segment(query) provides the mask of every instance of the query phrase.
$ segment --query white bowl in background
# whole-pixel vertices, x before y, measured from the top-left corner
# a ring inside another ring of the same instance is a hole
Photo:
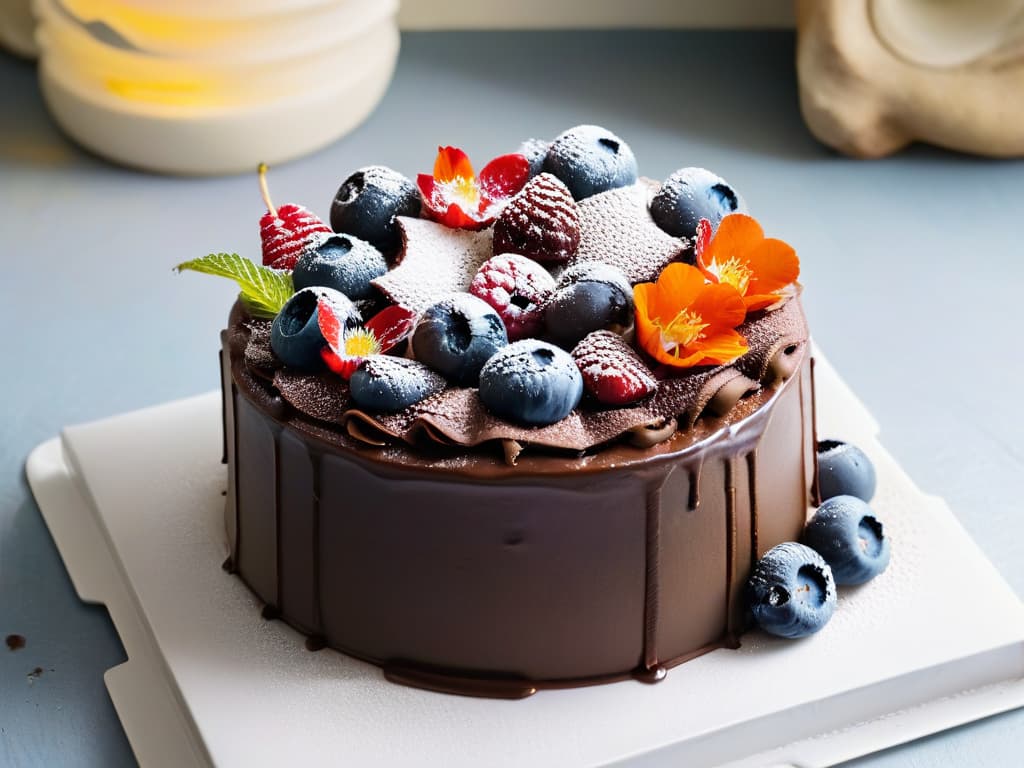
[[[173,56],[192,60],[269,61],[307,55],[358,37],[386,17],[394,17],[398,8],[398,0],[332,0],[301,12],[287,11],[271,14],[247,15],[236,18],[203,18],[180,16],[152,16],[134,7],[105,13],[106,6],[126,6],[125,3],[97,3],[93,0],[35,0],[37,13],[54,25],[73,26],[82,34],[89,36],[97,45],[159,56]],[[123,43],[116,46],[101,40],[94,26],[98,20]]]
[[[393,18],[383,20],[371,34],[337,51],[293,63],[297,72],[320,73],[295,82],[293,75],[267,72],[249,78],[245,92],[253,97],[229,103],[171,104],[137,98],[131,99],[78,71],[73,60],[50,48],[45,28],[41,34],[40,80],[44,97],[53,116],[69,136],[87,148],[111,160],[145,170],[177,174],[212,175],[252,171],[259,162],[280,163],[319,149],[361,124],[379,101],[391,79],[399,47],[399,34]]]

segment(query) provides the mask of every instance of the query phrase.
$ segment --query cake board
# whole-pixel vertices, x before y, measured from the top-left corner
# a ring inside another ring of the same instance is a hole
[[[378,668],[330,650],[307,652],[301,635],[279,622],[262,619],[260,603],[239,580],[220,569],[227,552],[222,522],[226,471],[221,462],[220,395],[212,393],[68,429],[33,452],[28,461],[29,482],[82,600],[106,604],[129,659],[106,673],[106,686],[142,766],[251,766],[317,762],[330,765],[543,766],[777,765],[824,766],[1024,705],[1024,607],[941,500],[921,493],[877,440],[877,425],[820,353],[816,353],[818,435],[854,441],[870,455],[878,471],[879,491],[872,503],[893,541],[893,561],[884,575],[862,587],[842,588],[835,618],[818,635],[795,642],[749,632],[738,651],[719,650],[677,667],[655,686],[631,680],[586,688],[543,691],[523,701],[473,699],[404,687],[387,682]]]

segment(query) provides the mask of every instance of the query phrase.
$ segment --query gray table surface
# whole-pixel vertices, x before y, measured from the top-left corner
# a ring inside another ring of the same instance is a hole
[[[312,156],[271,171],[275,200],[303,202],[324,216],[339,181],[360,164],[385,163],[410,174],[430,169],[438,143],[462,145],[480,163],[533,135],[549,137],[578,122],[603,123],[631,143],[644,174],[661,178],[682,165],[705,165],[735,183],[770,234],[789,240],[802,256],[804,298],[816,340],[881,423],[883,441],[924,489],[943,496],[1018,594],[1024,594],[1024,507],[1021,503],[1024,416],[1019,389],[1024,373],[1014,317],[1023,286],[1024,163],[981,160],[918,146],[884,161],[861,162],[839,157],[814,142],[798,112],[791,32],[558,33],[418,33],[405,35],[396,78],[379,109],[355,133]],[[259,256],[257,220],[262,211],[254,176],[213,179],[162,178],[113,167],[69,144],[50,121],[36,88],[34,66],[0,54],[0,617],[0,637],[15,632],[28,640],[16,653],[0,645],[0,766],[121,766],[134,760],[103,683],[102,673],[125,658],[104,607],[80,603],[24,480],[23,462],[30,449],[65,426],[209,390],[217,386],[217,335],[234,294],[229,283],[194,275],[174,276],[170,265],[210,251],[229,250]],[[855,762],[867,766],[1021,765],[1024,710],[979,722]]]

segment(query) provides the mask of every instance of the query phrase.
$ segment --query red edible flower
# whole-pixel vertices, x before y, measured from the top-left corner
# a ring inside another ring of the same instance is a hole
[[[519,154],[507,154],[491,160],[481,171],[477,178],[467,155],[460,149],[448,146],[439,148],[432,175],[420,174],[417,180],[423,199],[427,217],[452,228],[479,230],[490,224],[508,201],[521,190],[529,179],[530,167],[526,157]]]
[[[413,328],[416,313],[397,305],[387,307],[363,325],[343,326],[327,300],[321,299],[318,304],[318,322],[321,332],[328,344],[320,353],[329,368],[347,380],[365,358],[371,355],[386,353],[407,336]]]

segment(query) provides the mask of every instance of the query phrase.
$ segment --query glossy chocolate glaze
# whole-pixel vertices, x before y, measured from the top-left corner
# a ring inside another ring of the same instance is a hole
[[[229,476],[225,525],[234,569],[272,611],[315,641],[382,666],[387,677],[397,682],[466,695],[519,698],[542,688],[586,685],[631,677],[652,683],[664,677],[666,669],[717,647],[736,647],[746,622],[742,591],[752,564],[772,545],[799,537],[813,493],[815,446],[811,360],[804,344],[794,349],[773,382],[737,403],[722,417],[704,416],[692,427],[646,449],[623,441],[586,455],[524,453],[513,468],[498,453],[396,445],[374,448],[288,408],[269,383],[248,373],[241,348],[226,331],[222,358],[226,450]]]

